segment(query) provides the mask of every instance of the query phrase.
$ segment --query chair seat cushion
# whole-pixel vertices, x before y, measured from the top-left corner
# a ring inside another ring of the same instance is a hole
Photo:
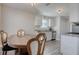
[[[16,50],[16,48],[11,47],[7,44],[1,49],[4,51]]]

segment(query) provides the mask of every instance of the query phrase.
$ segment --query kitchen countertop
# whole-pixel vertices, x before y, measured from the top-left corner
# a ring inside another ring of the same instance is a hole
[[[61,35],[65,35],[75,37],[79,37],[79,33],[71,32],[66,33]]]
[[[75,34],[79,35],[79,32],[69,32],[66,34]]]

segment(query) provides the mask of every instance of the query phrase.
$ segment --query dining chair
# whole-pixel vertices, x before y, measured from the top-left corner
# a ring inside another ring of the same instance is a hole
[[[27,50],[29,55],[43,55],[45,46],[46,38],[45,33],[40,33],[34,38],[30,39],[27,43]]]
[[[30,39],[27,43],[27,51],[29,55],[37,55],[39,53],[37,53],[39,48],[38,47],[39,43],[38,40],[37,40],[34,38]]]
[[[38,34],[37,34],[36,38],[39,42],[40,43],[39,48],[38,54],[41,55],[43,55],[45,47],[45,43],[47,38],[45,33],[41,32]]]
[[[7,53],[7,51],[16,50],[16,48],[10,47],[7,42],[8,35],[7,32],[1,31],[0,32],[0,37],[2,45],[2,49],[3,53],[1,54],[6,55]],[[15,53],[16,55],[16,52]]]

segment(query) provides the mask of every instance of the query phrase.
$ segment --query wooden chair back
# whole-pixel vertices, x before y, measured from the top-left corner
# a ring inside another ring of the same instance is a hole
[[[0,31],[0,35],[2,46],[6,45],[7,43],[8,34],[6,32],[2,31]]]
[[[37,42],[37,45],[39,47],[37,47],[35,52],[34,53],[36,52],[37,55],[42,55],[44,52],[45,44],[46,38],[45,33],[39,33],[36,37],[29,40],[27,44],[27,50],[29,55],[32,55],[32,50],[31,43],[35,42]],[[33,45],[33,44],[32,43],[32,45]],[[33,46],[33,48],[34,48],[34,47]],[[35,44],[36,44],[36,43],[35,43]]]
[[[36,38],[39,42],[40,43],[39,46],[38,53],[39,55],[43,55],[45,46],[46,38],[47,38],[45,34],[46,33],[39,33],[36,37]]]
[[[33,55],[37,54],[38,50],[38,46],[39,44],[38,40],[37,40],[34,38],[30,39],[27,43],[27,51],[29,55],[32,55],[35,54]],[[31,43],[35,42],[37,43],[33,44]],[[36,45],[35,44],[37,44],[37,47],[35,48]],[[35,51],[33,49],[37,49]],[[33,53],[32,54],[33,51],[35,52]],[[33,45],[33,48],[32,47]]]

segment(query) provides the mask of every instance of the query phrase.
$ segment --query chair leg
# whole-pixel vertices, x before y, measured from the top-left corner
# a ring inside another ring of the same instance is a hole
[[[21,49],[19,47],[17,50],[16,48],[15,55],[20,55]]]
[[[5,51],[5,55],[7,55],[7,51]]]
[[[7,51],[3,51],[2,55],[7,55]]]
[[[18,49],[15,50],[15,55],[19,54],[18,53]]]
[[[3,51],[2,55],[5,55],[5,51]]]
[[[21,52],[21,48],[18,48],[18,53],[20,56]]]

